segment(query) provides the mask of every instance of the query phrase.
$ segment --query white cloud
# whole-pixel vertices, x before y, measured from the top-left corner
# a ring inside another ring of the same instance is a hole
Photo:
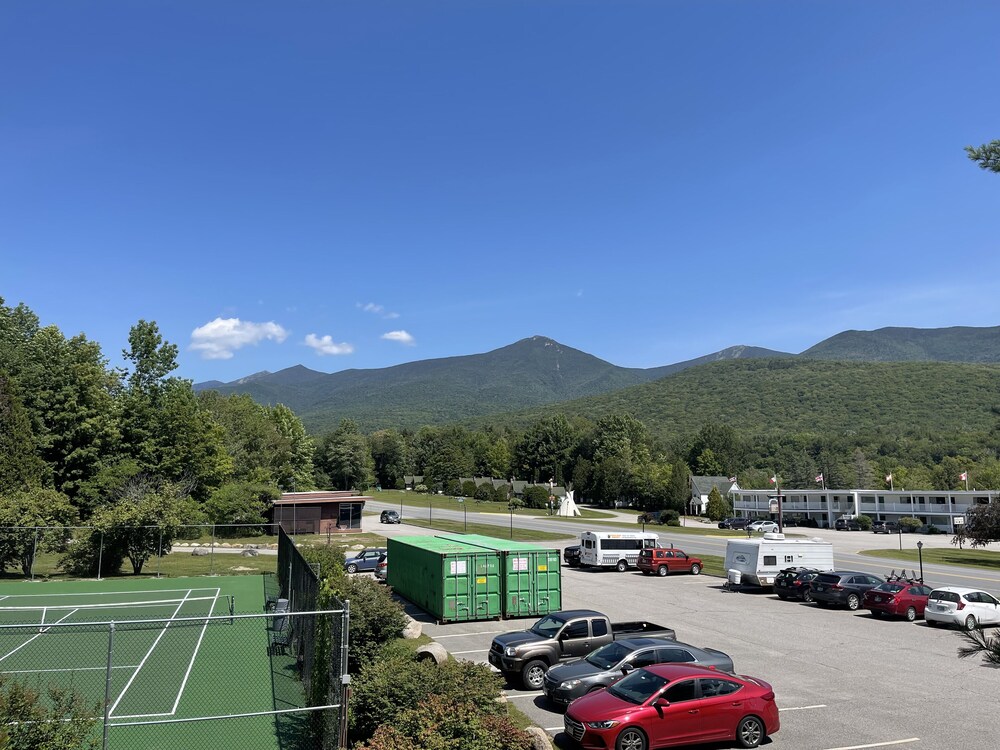
[[[379,304],[370,302],[363,304],[359,302],[355,304],[357,308],[365,312],[377,315],[386,320],[395,319],[399,317],[399,314],[395,312],[387,312],[384,306]]]
[[[255,345],[265,340],[269,340],[281,343],[287,338],[288,332],[280,325],[274,322],[258,323],[242,321],[238,318],[218,318],[197,328],[192,332],[190,349],[200,352],[203,359],[231,359],[234,351],[248,345]]]
[[[313,349],[318,356],[352,354],[354,351],[354,345],[347,343],[343,343],[339,344],[335,343],[330,335],[318,336],[310,332],[304,339],[304,344]]]
[[[390,341],[395,341],[403,344],[409,346],[415,345],[415,341],[412,335],[404,330],[400,330],[396,331],[391,331],[384,334],[379,338]]]

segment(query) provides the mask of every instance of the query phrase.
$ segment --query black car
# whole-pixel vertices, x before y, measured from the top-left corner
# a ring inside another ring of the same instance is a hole
[[[841,530],[854,531],[860,531],[861,529],[860,523],[855,518],[838,518],[835,522],[835,529],[839,531]]]
[[[727,654],[717,650],[706,648],[699,648],[675,641],[655,638],[635,638],[618,640],[597,649],[583,659],[551,667],[545,675],[543,686],[544,693],[553,703],[563,706],[587,693],[609,686],[635,669],[662,663],[690,663],[714,667],[725,672],[733,672],[733,662]]]
[[[873,521],[872,528],[873,533],[880,533],[893,534],[899,532],[899,524],[894,521]]]
[[[726,518],[718,523],[718,528],[723,529],[727,529],[744,530],[750,522],[750,519],[746,518]]]
[[[399,512],[394,510],[383,510],[380,515],[380,522],[390,524],[399,524],[401,521],[401,517]]]
[[[564,548],[563,553],[563,559],[566,565],[570,567],[580,567],[581,545],[572,545]]]
[[[782,600],[797,599],[807,602],[813,602],[810,587],[810,583],[820,571],[809,568],[792,567],[784,569],[776,576],[773,586],[774,593]]]
[[[854,571],[831,571],[817,574],[810,584],[811,595],[816,604],[822,607],[830,605],[843,606],[852,611],[857,610],[860,606],[866,591],[885,582],[884,578],[871,574]]]

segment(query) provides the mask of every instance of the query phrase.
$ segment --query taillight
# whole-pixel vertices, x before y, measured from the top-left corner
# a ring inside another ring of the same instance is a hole
[[[956,609],[960,610],[964,609],[965,605],[965,601],[961,598],[959,598]]]
[[[775,699],[775,695],[772,690],[760,697],[764,700],[767,701],[774,701]]]
[[[843,590],[842,586],[838,584],[833,584],[828,588],[835,591],[839,590]]]

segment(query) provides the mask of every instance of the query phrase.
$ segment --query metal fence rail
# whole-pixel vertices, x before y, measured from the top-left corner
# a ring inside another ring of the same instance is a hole
[[[225,747],[272,748],[282,750],[338,747],[346,713],[342,696],[346,666],[341,647],[347,638],[348,612],[346,608],[320,611],[281,611],[109,622],[56,622],[26,625],[0,625],[0,673],[6,682],[17,681],[45,696],[52,685],[75,693],[93,710],[85,719],[93,723],[92,736],[104,750],[145,750],[162,747],[209,750]],[[327,688],[318,697],[310,684],[320,673]],[[0,716],[0,735],[6,721]]]

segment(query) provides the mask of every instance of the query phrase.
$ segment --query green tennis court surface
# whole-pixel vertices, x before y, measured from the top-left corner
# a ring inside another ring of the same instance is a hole
[[[263,576],[189,578],[0,584],[0,675],[27,683],[43,693],[52,684],[75,691],[103,712],[107,695],[109,710],[109,748],[182,748],[194,750],[231,746],[255,750],[272,750],[291,747],[306,718],[298,714],[276,714],[239,718],[214,718],[297,709],[305,705],[298,680],[293,657],[269,649],[271,619],[229,617],[235,613],[262,613],[265,597]]]

